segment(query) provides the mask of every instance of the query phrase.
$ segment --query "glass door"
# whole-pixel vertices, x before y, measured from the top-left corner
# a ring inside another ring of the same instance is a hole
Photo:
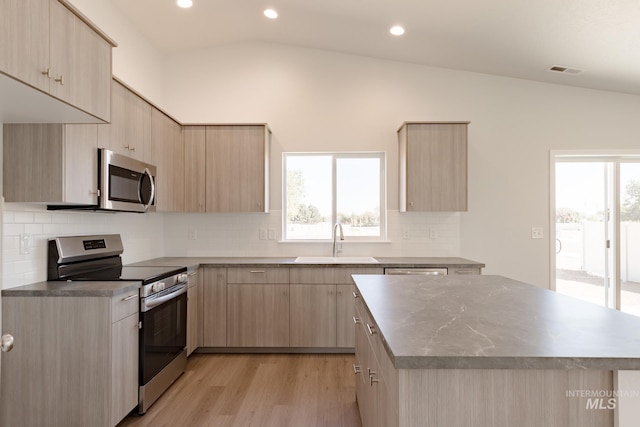
[[[620,272],[621,279],[620,306],[621,311],[640,316],[640,162],[622,162],[620,166]]]
[[[612,244],[614,233],[612,218],[613,218],[612,177],[614,169],[612,163],[599,161],[556,160],[555,165],[555,188],[556,270],[555,275],[557,292],[561,293],[607,307],[615,308],[615,291],[613,272]]]

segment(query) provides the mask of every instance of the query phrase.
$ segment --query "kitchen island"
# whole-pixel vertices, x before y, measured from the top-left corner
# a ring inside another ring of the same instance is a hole
[[[615,370],[640,370],[640,318],[584,302],[540,288],[500,276],[445,276],[439,277],[354,275],[358,296],[356,300],[356,350],[357,396],[364,427],[383,426],[613,426],[617,392],[640,396],[640,390],[616,390],[614,383]]]

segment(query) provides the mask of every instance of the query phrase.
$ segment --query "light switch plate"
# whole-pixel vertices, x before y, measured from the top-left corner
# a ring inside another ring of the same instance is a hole
[[[33,237],[31,234],[20,234],[19,237],[20,250],[20,254],[26,255],[27,254],[31,254],[32,251]]]
[[[268,240],[275,240],[276,238],[276,232],[275,228],[270,228],[267,230],[268,234]]]
[[[531,232],[531,238],[534,239],[541,239],[544,237],[543,228],[541,227],[532,227]]]
[[[260,228],[259,231],[259,240],[266,240],[267,238],[267,230],[263,228]]]

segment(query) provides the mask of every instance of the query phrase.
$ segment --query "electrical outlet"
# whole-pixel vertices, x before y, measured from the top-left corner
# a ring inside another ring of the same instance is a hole
[[[20,254],[26,255],[27,254],[31,254],[32,250],[32,244],[33,238],[31,234],[20,234],[19,236],[20,250]]]
[[[541,239],[544,237],[543,228],[541,227],[532,227],[531,232],[531,238],[534,239]]]
[[[188,232],[188,240],[193,240],[193,241],[197,240],[197,230],[195,229],[189,229]]]
[[[410,237],[410,235],[409,230],[405,229],[402,234],[403,239],[409,239]]]
[[[266,240],[267,238],[267,230],[263,228],[260,228],[259,231],[259,239],[262,240]]]
[[[276,238],[276,232],[275,228],[270,228],[267,230],[268,234],[268,240],[275,240]]]
[[[437,237],[437,230],[434,228],[429,228],[429,238],[432,239],[436,239]]]

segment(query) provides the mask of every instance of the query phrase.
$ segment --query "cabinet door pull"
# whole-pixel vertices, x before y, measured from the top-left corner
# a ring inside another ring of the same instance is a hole
[[[131,295],[127,297],[122,299],[122,301],[128,301],[136,298],[139,296],[136,294],[132,294],[134,295]]]
[[[361,373],[361,367],[359,365],[353,364],[353,366],[354,374],[358,374]]]
[[[354,324],[356,324],[361,323],[361,319],[354,316],[353,315],[353,320]]]
[[[65,83],[64,84],[64,79],[63,75],[60,75],[60,77],[53,80],[56,82],[60,83],[60,85],[64,85]]]
[[[371,326],[371,325],[367,323],[366,327],[370,335],[372,335],[376,334],[375,326]]]
[[[264,270],[250,270],[251,275],[252,274],[256,274],[261,273],[263,274],[267,272]]]
[[[379,381],[376,377],[375,379],[376,372],[372,371],[370,371],[369,378],[370,386],[373,386],[374,383],[378,383]]]
[[[471,269],[456,269],[455,272],[455,274],[463,275],[466,274],[474,274],[474,271]]]
[[[353,291],[352,294],[354,299],[355,299],[359,298],[359,294],[357,292]]]
[[[41,74],[46,76],[46,77],[50,79],[51,77],[51,72],[50,68],[45,69],[47,70],[41,72]]]

